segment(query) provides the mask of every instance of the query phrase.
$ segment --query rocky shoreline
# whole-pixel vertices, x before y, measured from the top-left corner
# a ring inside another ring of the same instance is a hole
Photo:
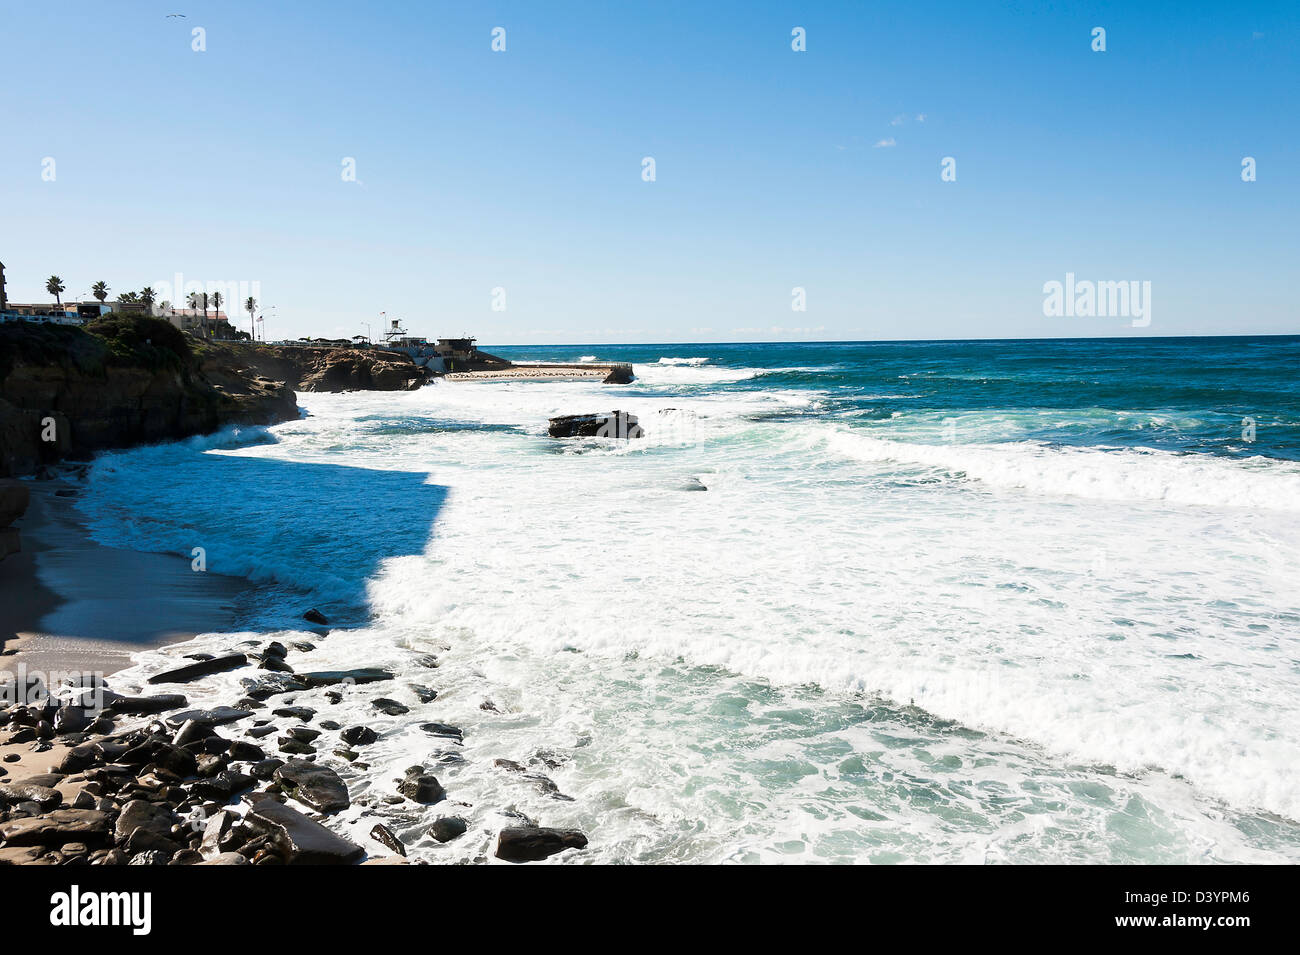
[[[344,694],[375,693],[370,705],[377,715],[405,715],[411,708],[386,694],[403,684],[424,704],[437,700],[437,689],[382,668],[299,669],[330,631],[324,616],[312,609],[305,616],[311,640],[246,640],[225,654],[191,653],[181,665],[152,673],[144,683],[160,692],[118,693],[100,676],[73,677],[52,688],[27,675],[4,688],[11,700],[0,716],[0,864],[55,865],[287,865],[406,861],[408,846],[384,820],[379,808],[445,806],[426,832],[438,844],[464,837],[469,829],[464,810],[435,774],[443,767],[462,766],[464,732],[442,722],[419,722],[419,728],[440,747],[426,764],[409,767],[388,792],[351,793],[346,776],[367,767],[366,751],[384,732],[362,722],[345,726],[329,718],[329,707],[342,701]],[[500,811],[511,824],[498,828],[493,856],[508,862],[538,861],[588,844],[579,830],[547,828],[512,810]],[[185,688],[218,675],[235,676],[242,695],[225,704],[191,708]],[[360,845],[329,827],[332,819],[356,804],[376,809],[368,845]],[[557,798],[564,798],[547,777],[510,760],[497,759],[492,770],[519,775]],[[429,654],[414,661],[430,680],[443,661]]]

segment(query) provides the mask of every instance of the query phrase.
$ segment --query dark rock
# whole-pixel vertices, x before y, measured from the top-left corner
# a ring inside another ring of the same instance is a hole
[[[102,843],[108,838],[110,831],[110,820],[107,813],[95,810],[71,809],[58,809],[40,816],[13,820],[0,825],[0,836],[9,847],[40,845],[52,846],[74,841],[90,844]]]
[[[381,698],[374,699],[371,703],[372,707],[389,716],[399,716],[410,712],[409,707],[389,698]]]
[[[299,678],[309,687],[318,687],[348,683],[354,685],[359,685],[390,680],[395,677],[391,672],[376,668],[359,668],[348,670],[316,671],[298,674]]]
[[[278,748],[281,752],[292,755],[299,755],[303,756],[310,755],[315,753],[315,747],[310,744],[288,737],[278,737],[277,742]]]
[[[556,438],[575,437],[639,438],[644,436],[636,416],[622,411],[616,411],[607,413],[565,415],[549,418],[548,435]]]
[[[134,857],[143,853],[152,852],[164,853],[169,859],[183,847],[170,838],[159,834],[147,828],[142,827],[135,830],[125,841],[122,845],[122,849],[130,856]]]
[[[378,739],[378,735],[371,727],[360,725],[345,728],[341,734],[342,740],[350,745],[366,745],[372,743]]]
[[[63,798],[61,793],[53,788],[37,784],[29,779],[24,781],[7,784],[0,784],[0,806],[29,802],[36,804],[40,812],[50,811],[60,806]]]
[[[413,684],[407,684],[420,702],[425,704],[435,701],[438,695],[436,690],[421,685]]]
[[[274,778],[284,789],[287,794],[321,812],[329,813],[347,809],[350,803],[347,787],[333,770],[304,760],[291,760],[275,771]]]
[[[309,722],[316,715],[316,710],[308,707],[296,706],[288,706],[274,709],[272,712],[274,716],[292,718],[302,722]]]
[[[501,830],[495,854],[498,858],[512,862],[539,861],[568,848],[581,849],[587,847],[588,839],[581,831],[547,828],[513,827]]]
[[[163,694],[150,697],[122,697],[111,702],[107,708],[115,715],[149,715],[163,712],[187,705],[187,699],[181,694]]]
[[[167,716],[165,721],[171,727],[178,728],[191,721],[197,724],[205,725],[209,727],[226,724],[250,717],[251,713],[245,710],[226,706],[219,706],[214,708],[189,710]]]
[[[115,826],[116,839],[120,842],[125,840],[140,829],[146,829],[160,835],[169,837],[173,827],[182,821],[169,806],[138,799],[129,801],[123,805]]]
[[[420,724],[420,729],[431,735],[444,738],[452,738],[458,740],[463,740],[463,733],[461,729],[452,725],[438,722],[427,722]]]
[[[293,739],[306,743],[311,743],[321,735],[321,731],[307,727],[299,726],[295,726],[286,730],[286,735]]]
[[[327,618],[314,607],[302,615],[303,619],[309,622],[320,625],[325,625],[329,622]]]
[[[322,729],[333,731],[341,729],[341,724],[338,723],[332,720],[324,720],[319,724]]]
[[[414,771],[409,771],[406,777],[399,786],[399,793],[416,802],[423,804],[435,804],[444,799],[446,795],[445,790],[435,777],[424,773],[417,767]]]
[[[284,765],[284,761],[277,758],[267,758],[253,764],[250,768],[250,774],[256,779],[263,781],[267,781],[272,779],[276,770],[280,767]]]
[[[265,758],[265,752],[255,744],[242,740],[234,740],[229,743],[227,752],[232,760],[254,762]]]
[[[235,653],[200,661],[157,674],[147,679],[150,684],[190,682],[201,677],[247,665],[248,660],[244,653]]]
[[[240,682],[249,698],[259,701],[267,699],[271,696],[289,692],[295,692],[307,689],[308,685],[299,675],[281,673],[267,672],[260,679],[243,678]]]
[[[406,847],[391,829],[381,824],[376,824],[370,832],[371,837],[403,858],[406,858]]]
[[[295,810],[267,796],[252,803],[246,818],[250,824],[273,835],[278,845],[285,855],[287,864],[349,864],[360,860],[365,854],[362,848],[344,839]]]
[[[224,802],[254,786],[256,781],[253,776],[231,770],[223,770],[211,779],[197,781],[190,787],[193,794],[203,799]]]
[[[459,817],[441,817],[435,821],[428,831],[429,835],[440,843],[446,843],[458,837],[467,831],[467,824],[465,820]]]

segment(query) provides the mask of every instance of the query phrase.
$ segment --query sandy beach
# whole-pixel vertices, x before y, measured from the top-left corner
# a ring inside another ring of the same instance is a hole
[[[192,637],[197,633],[228,628],[234,621],[236,599],[250,586],[241,579],[193,571],[188,560],[176,555],[143,553],[105,546],[91,540],[74,504],[78,486],[60,481],[32,481],[29,510],[19,522],[23,551],[0,562],[0,640],[5,648],[0,660],[0,680],[19,671],[112,673],[130,664],[131,653]]]

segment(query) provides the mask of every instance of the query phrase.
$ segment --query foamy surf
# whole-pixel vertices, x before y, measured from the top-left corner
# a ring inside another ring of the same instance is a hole
[[[1290,660],[1300,619],[1293,583],[1300,566],[1294,461],[1146,448],[1064,447],[1024,438],[1035,416],[1010,408],[953,410],[965,437],[1009,434],[1011,441],[936,444],[932,395],[865,384],[849,402],[829,386],[763,387],[779,368],[834,366],[842,383],[844,362],[750,353],[725,365],[672,365],[611,349],[653,371],[630,385],[441,382],[409,394],[302,395],[309,417],[271,429],[104,456],[83,498],[95,535],[133,546],[182,552],[202,541],[219,563],[267,582],[268,595],[250,614],[257,630],[293,631],[284,609],[306,594],[353,619],[325,643],[313,665],[409,667],[418,654],[438,653],[437,700],[413,712],[464,727],[467,769],[447,769],[445,784],[482,811],[463,845],[437,846],[425,837],[430,812],[415,809],[393,821],[418,857],[469,861],[482,853],[503,805],[549,824],[582,827],[593,839],[585,858],[606,861],[1297,861],[1300,857],[1300,712]],[[354,793],[383,793],[392,775],[430,756],[429,741],[400,718],[383,719],[370,770],[346,770]],[[544,434],[548,415],[619,409],[638,415],[648,432],[640,442],[557,442]],[[558,801],[487,769],[502,758],[543,770],[572,802]],[[1055,423],[1110,434],[1122,416],[1087,400]],[[1207,418],[1185,413],[1132,417],[1143,439]],[[365,693],[332,708],[340,723],[374,721]],[[336,823],[362,839],[367,817],[354,813]],[[230,645],[231,635],[201,638],[209,652]]]

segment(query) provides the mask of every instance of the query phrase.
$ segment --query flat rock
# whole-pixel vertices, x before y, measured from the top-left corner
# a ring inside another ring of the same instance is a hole
[[[116,715],[146,715],[158,713],[188,705],[185,696],[178,694],[162,694],[157,696],[143,697],[121,697],[114,700],[110,703],[108,708]]]
[[[248,661],[244,653],[236,653],[199,661],[154,675],[147,680],[150,684],[190,682],[201,677],[247,665]]]
[[[289,864],[350,864],[359,861],[365,854],[364,849],[341,837],[297,811],[269,797],[265,797],[254,802],[248,811],[246,818],[249,824],[273,835],[285,853]]]
[[[536,827],[511,827],[500,831],[496,852],[497,858],[512,862],[538,861],[569,848],[580,849],[587,847],[588,839],[582,831]]]
[[[250,711],[228,706],[219,706],[214,708],[189,710],[167,716],[164,721],[174,729],[179,728],[189,721],[199,725],[213,726],[227,724],[253,715]]]
[[[107,839],[110,831],[109,814],[97,810],[79,809],[58,809],[44,815],[13,820],[0,826],[0,836],[5,840],[7,847],[61,845],[66,842],[101,842]]]
[[[317,687],[348,683],[356,685],[392,680],[394,676],[391,672],[377,668],[360,668],[348,670],[315,671],[297,674],[297,677],[309,687]]]
[[[294,759],[275,770],[274,777],[282,786],[287,794],[321,812],[329,813],[346,809],[350,804],[347,786],[333,770],[305,760]]]
[[[62,794],[51,786],[38,785],[34,780],[30,779],[24,782],[16,782],[8,784],[0,784],[0,805],[12,805],[24,802],[32,802],[37,804],[42,812],[57,808],[62,802]]]

